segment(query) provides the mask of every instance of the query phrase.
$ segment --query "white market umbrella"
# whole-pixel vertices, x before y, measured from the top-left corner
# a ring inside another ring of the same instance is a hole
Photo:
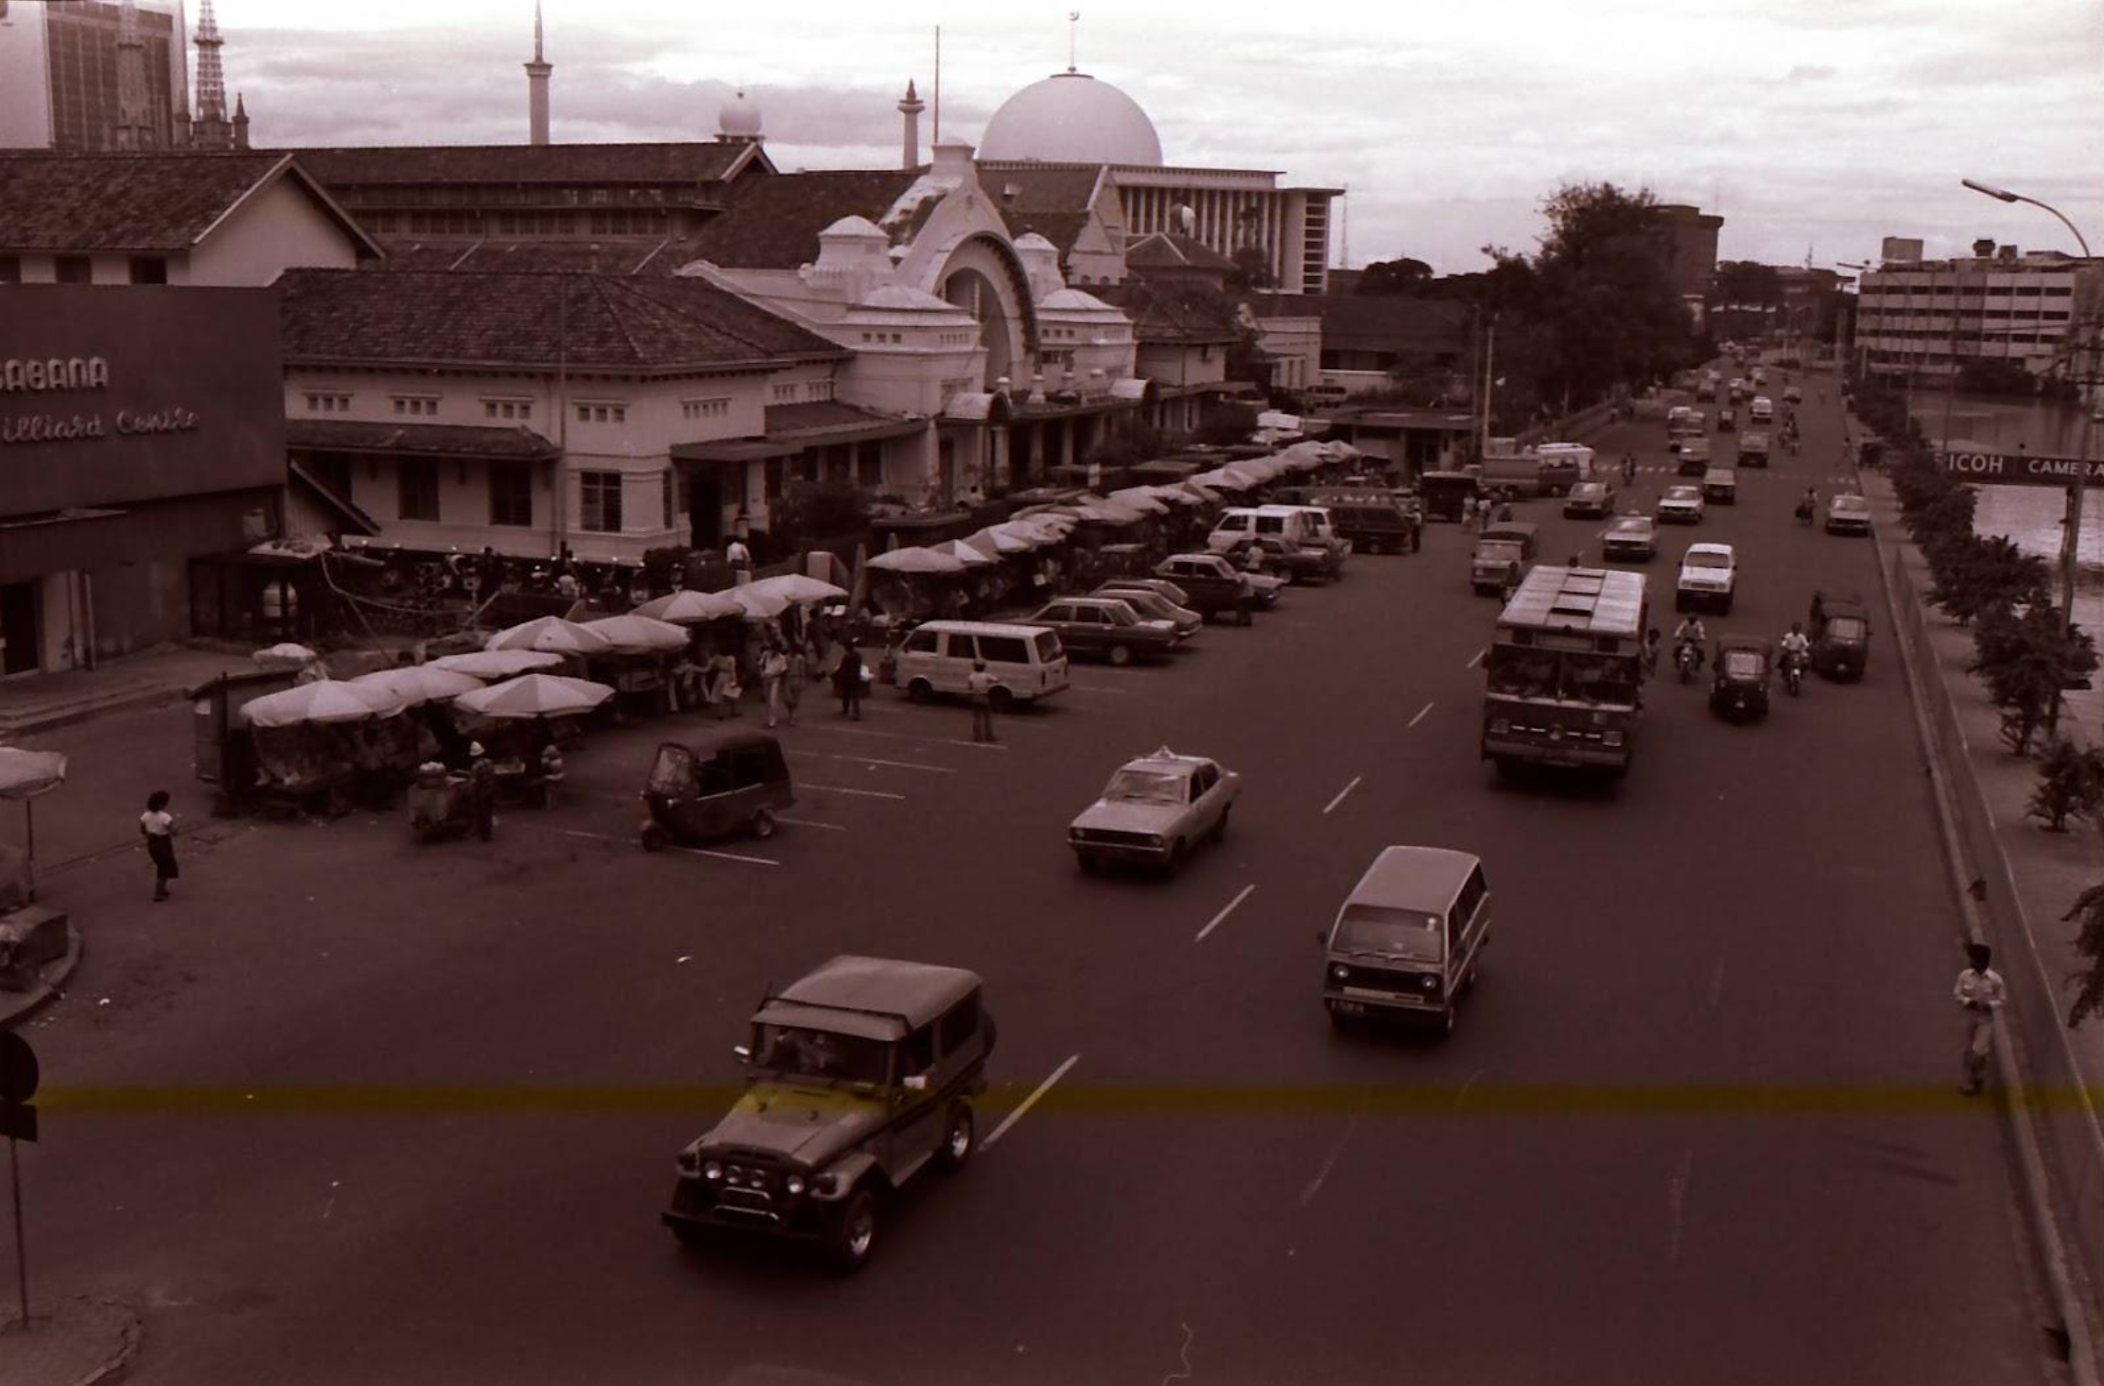
[[[984,528],[962,541],[980,550],[1002,556],[1032,552],[1039,544],[1038,540],[1003,524]]]
[[[249,701],[241,711],[252,726],[272,728],[308,723],[341,723],[392,715],[404,706],[399,696],[386,688],[324,678]]]
[[[554,653],[529,650],[509,649],[498,651],[483,651],[447,656],[431,661],[423,667],[465,673],[482,680],[510,678],[520,674],[560,666],[563,657]]]
[[[35,854],[33,800],[60,787],[66,776],[68,764],[67,757],[61,753],[32,751],[0,746],[0,799],[22,800],[24,807],[26,842],[25,857],[30,866],[31,893],[33,899]]]
[[[789,598],[778,593],[754,590],[756,584],[748,584],[717,594],[728,598],[738,605],[745,620],[752,622],[769,620],[780,616],[793,602]]]
[[[563,654],[591,655],[608,652],[609,644],[605,637],[581,624],[554,616],[543,616],[498,632],[487,639],[485,651],[526,650]]]
[[[684,589],[669,595],[653,599],[634,608],[632,615],[678,624],[698,624],[729,617],[743,617],[746,610],[727,595]]]
[[[534,672],[462,694],[454,700],[456,707],[487,717],[505,719],[533,719],[581,715],[613,696],[614,688],[596,682]]]
[[[419,666],[407,666],[373,672],[349,680],[352,685],[379,688],[392,694],[406,706],[450,698],[482,686],[482,681],[473,674],[428,664]]]
[[[1223,467],[1191,477],[1190,482],[1209,488],[1243,491],[1257,484],[1256,480],[1243,473],[1232,472]]]
[[[1195,491],[1178,485],[1150,487],[1151,494],[1166,507],[1170,505],[1183,506],[1195,506],[1203,503],[1201,496]]]
[[[874,556],[868,562],[869,567],[880,571],[915,574],[942,574],[963,571],[965,564],[953,556],[930,549],[915,546],[900,548]]]
[[[688,632],[679,625],[631,613],[584,622],[584,627],[602,636],[616,653],[644,653],[682,649],[688,644]]]
[[[968,567],[989,565],[995,562],[996,558],[961,539],[951,541],[934,546],[935,551],[953,557]]]
[[[757,580],[747,585],[746,590],[784,596],[794,604],[843,600],[849,595],[847,590],[828,582],[802,574],[792,573]]]
[[[265,667],[280,666],[296,666],[310,663],[320,658],[317,652],[301,644],[286,642],[253,652],[251,657],[254,662]]]
[[[1127,506],[1144,514],[1165,514],[1170,507],[1156,493],[1154,488],[1147,486],[1120,489],[1110,493],[1107,498],[1111,502]]]

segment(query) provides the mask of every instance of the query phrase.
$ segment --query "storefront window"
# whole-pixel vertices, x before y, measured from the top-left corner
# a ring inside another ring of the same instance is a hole
[[[440,517],[437,462],[426,459],[403,459],[397,462],[398,494],[398,518],[405,520],[436,522]]]
[[[533,524],[532,481],[531,469],[526,465],[493,463],[489,470],[490,522],[493,526],[529,527]]]
[[[591,532],[619,533],[623,527],[622,500],[622,475],[617,472],[588,471],[580,473],[580,529]]]

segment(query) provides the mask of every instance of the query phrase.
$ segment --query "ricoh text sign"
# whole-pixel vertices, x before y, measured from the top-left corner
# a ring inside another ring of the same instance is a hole
[[[1962,450],[1936,453],[1941,468],[1958,480],[1981,484],[2046,486],[2062,488],[2082,482],[2104,486],[2104,461],[2052,456]]]

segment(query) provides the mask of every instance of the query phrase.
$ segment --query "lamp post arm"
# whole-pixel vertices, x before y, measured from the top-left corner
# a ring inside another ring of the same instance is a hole
[[[2075,238],[2083,253],[2085,259],[2093,257],[2084,237],[2071,221],[2057,209],[2041,201],[2016,193],[2015,200],[2032,205],[2048,212],[2061,222]]]

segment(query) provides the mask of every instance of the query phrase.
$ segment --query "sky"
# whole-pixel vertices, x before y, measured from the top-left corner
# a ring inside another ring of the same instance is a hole
[[[1562,183],[1612,182],[1724,215],[1719,258],[1827,266],[1877,258],[1882,236],[1921,236],[1929,254],[1963,252],[1975,238],[2073,252],[2075,241],[2046,211],[1994,201],[1959,186],[1966,176],[2054,204],[2104,251],[2104,196],[2095,160],[2104,147],[2104,5],[2094,0],[1523,0],[1296,0],[1151,0],[1082,8],[1003,1],[727,4],[719,0],[543,0],[556,141],[712,139],[722,103],[738,83],[763,110],[769,155],[781,169],[895,166],[900,139],[896,103],[909,77],[932,96],[935,27],[942,26],[942,133],[973,141],[1007,94],[1067,66],[1070,31],[1079,69],[1121,87],[1151,115],[1170,164],[1278,170],[1287,182],[1348,188],[1333,264],[1415,256],[1444,274],[1484,268],[1486,244],[1531,252],[1544,228],[1538,207]],[[256,145],[524,142],[532,0],[216,0],[229,88],[245,93]]]

